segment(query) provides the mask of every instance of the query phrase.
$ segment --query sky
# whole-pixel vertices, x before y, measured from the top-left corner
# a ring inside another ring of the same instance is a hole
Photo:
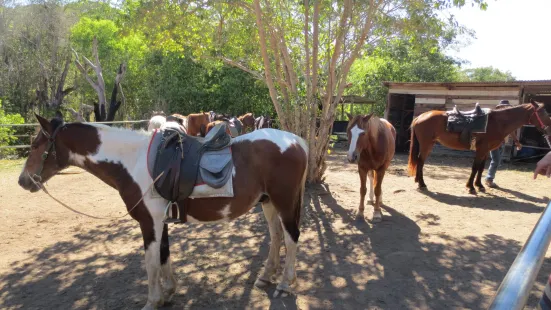
[[[471,44],[457,51],[447,50],[446,54],[469,61],[463,68],[487,66],[492,66],[504,71],[510,71],[517,80],[530,80],[551,79],[551,22],[549,17],[551,13],[551,0],[486,0],[488,4],[487,11],[482,11],[477,7],[465,6],[464,8],[451,10],[459,23],[475,31],[477,37],[471,40]]]

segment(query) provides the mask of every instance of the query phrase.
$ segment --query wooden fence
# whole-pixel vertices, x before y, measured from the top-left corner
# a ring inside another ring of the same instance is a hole
[[[14,137],[20,140],[23,138],[28,138],[30,143],[26,144],[14,145],[0,146],[0,149],[21,149],[30,148],[34,134],[35,133],[29,134],[22,134],[12,135],[9,137]],[[134,121],[122,121],[100,122],[88,122],[94,124],[129,124],[146,123],[150,120],[136,120]],[[39,123],[32,123],[30,124],[0,124],[0,127],[39,127]]]

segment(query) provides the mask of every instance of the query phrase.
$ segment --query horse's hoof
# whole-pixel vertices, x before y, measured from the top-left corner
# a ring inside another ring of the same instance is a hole
[[[264,288],[271,284],[271,282],[270,281],[258,278],[255,282],[254,285],[255,287],[260,288]]]
[[[176,288],[169,288],[171,289],[167,289],[164,293],[164,297],[165,303],[169,303],[171,302],[174,295],[176,291]]]
[[[373,224],[374,223],[378,223],[382,222],[382,212],[380,211],[374,211],[372,219]]]
[[[468,193],[472,195],[476,195],[477,193],[475,189],[473,188],[467,188]]]
[[[144,310],[156,310],[157,308],[157,306],[155,306],[151,303],[149,302],[141,309]]]
[[[421,186],[423,187],[419,186],[417,190],[420,192],[427,192],[428,190],[427,186]]]
[[[478,187],[478,191],[482,192],[486,192],[485,188],[483,187]]]
[[[273,298],[281,297],[283,298],[288,296],[293,293],[292,292],[289,285],[280,283],[277,287],[273,295]]]

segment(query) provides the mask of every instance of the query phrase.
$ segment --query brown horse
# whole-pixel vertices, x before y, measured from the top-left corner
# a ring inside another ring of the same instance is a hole
[[[243,125],[242,132],[245,133],[247,132],[247,129],[250,129],[251,131],[255,129],[255,119],[253,113],[247,113],[243,115],[237,118]]]
[[[551,121],[542,103],[533,102],[507,108],[495,109],[488,114],[486,133],[474,133],[476,153],[472,168],[471,174],[466,184],[468,191],[472,194],[476,193],[473,183],[476,175],[475,184],[481,192],[485,191],[481,178],[489,152],[499,147],[506,137],[525,124],[532,124],[547,135],[551,135]],[[434,110],[423,113],[413,120],[411,127],[411,139],[408,170],[410,176],[415,175],[415,181],[418,185],[420,190],[427,190],[423,177],[423,166],[436,141],[447,147],[458,150],[468,150],[472,147],[460,141],[460,133],[446,131],[446,126],[448,117],[447,112]]]
[[[367,191],[366,184],[366,177],[369,176],[370,182],[370,203],[374,203],[373,223],[382,221],[381,205],[382,203],[382,183],[386,170],[390,164],[395,152],[395,145],[396,133],[395,129],[389,122],[384,119],[379,118],[371,114],[367,115],[358,115],[353,117],[348,113],[349,121],[347,128],[347,133],[349,144],[348,161],[352,163],[357,162],[360,179],[360,203],[357,218],[363,218],[365,196]],[[376,201],[373,202],[374,191],[373,191],[374,186]]]
[[[210,113],[204,112],[200,113],[190,114],[187,117],[187,134],[191,136],[199,136],[204,137],[206,134],[206,130],[208,123],[212,121]]]
[[[144,309],[155,309],[176,292],[176,281],[171,269],[168,233],[168,225],[163,222],[168,201],[148,192],[152,187],[154,180],[149,171],[147,157],[150,141],[154,133],[87,123],[65,123],[60,119],[47,120],[37,115],[41,129],[33,141],[31,151],[19,179],[20,186],[34,193],[43,187],[41,183],[47,181],[63,169],[71,165],[81,167],[118,191],[131,217],[138,222],[142,232],[145,252],[145,265],[148,277],[148,298]],[[208,223],[233,220],[249,211],[260,201],[267,221],[271,240],[269,252],[264,271],[256,281],[255,286],[264,286],[272,280],[280,264],[280,250],[282,236],[286,247],[285,264],[280,282],[277,286],[274,296],[284,295],[291,290],[291,285],[296,280],[295,264],[297,245],[300,233],[299,226],[307,167],[308,149],[304,140],[291,133],[273,129],[267,129],[243,135],[232,140],[231,148],[234,167],[232,175],[233,197],[194,198],[186,206],[187,221],[191,222]],[[165,290],[164,296],[161,286],[161,279]],[[175,125],[174,121],[166,124]]]

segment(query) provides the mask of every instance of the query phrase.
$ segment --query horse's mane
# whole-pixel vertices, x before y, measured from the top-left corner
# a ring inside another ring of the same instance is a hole
[[[494,111],[503,111],[512,109],[527,105],[531,105],[531,103],[521,103],[523,104],[515,105],[509,105],[511,106],[505,105],[499,106],[495,108],[494,107]],[[536,102],[535,103],[539,106],[543,104],[544,103]]]
[[[139,134],[145,136],[150,136],[152,133],[140,128],[141,129],[136,129],[120,127],[109,126],[105,124],[89,123],[71,123],[73,124],[88,125],[96,128],[103,131],[114,132],[121,132],[126,133],[131,132]]]
[[[382,122],[380,118],[376,116],[373,116],[368,120],[367,125],[367,130],[369,134],[373,139],[377,139],[378,135],[384,133],[385,128],[385,124]]]

